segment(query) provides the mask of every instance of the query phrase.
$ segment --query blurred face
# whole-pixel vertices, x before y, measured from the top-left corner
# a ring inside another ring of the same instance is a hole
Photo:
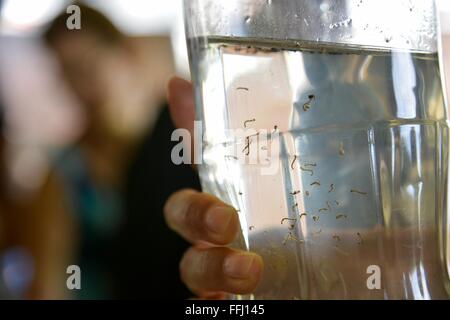
[[[138,84],[140,79],[138,69],[134,62],[131,54],[123,47],[119,45],[109,45],[100,41],[95,36],[88,33],[79,33],[75,32],[57,40],[53,47],[61,63],[64,73],[72,88],[83,104],[91,126],[101,127],[102,130],[108,130],[108,133],[124,137],[132,137],[137,134],[133,121],[136,117],[136,112],[140,109],[139,104],[144,103],[142,87]]]
[[[57,39],[54,44],[54,48],[62,66],[63,72],[70,84],[82,103],[91,107],[102,103],[103,98],[102,96],[105,84],[102,83],[102,71],[105,67],[105,59],[108,59],[111,54],[107,46],[99,42],[94,36],[87,33],[74,33]]]

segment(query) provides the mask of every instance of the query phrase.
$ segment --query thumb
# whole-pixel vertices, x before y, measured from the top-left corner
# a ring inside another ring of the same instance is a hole
[[[177,128],[181,128],[189,130],[189,131],[193,137],[194,124],[195,116],[195,105],[194,98],[193,87],[191,83],[183,79],[175,77],[169,81],[168,86],[168,96],[169,108],[173,122]]]

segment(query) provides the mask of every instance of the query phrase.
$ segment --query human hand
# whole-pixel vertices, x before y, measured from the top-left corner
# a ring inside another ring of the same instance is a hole
[[[239,294],[248,294],[254,291],[261,277],[263,266],[262,258],[254,253],[232,249],[226,246],[236,239],[239,231],[239,222],[238,215],[235,209],[211,195],[191,190],[182,190],[172,195],[167,201],[164,212],[167,223],[173,230],[192,243],[192,247],[185,253],[180,264],[181,278],[190,290],[201,298],[209,299],[216,298],[226,298],[226,293]],[[168,100],[173,121],[178,128],[184,128],[189,130],[192,136],[195,113],[193,90],[192,85],[187,81],[174,77],[168,84]]]

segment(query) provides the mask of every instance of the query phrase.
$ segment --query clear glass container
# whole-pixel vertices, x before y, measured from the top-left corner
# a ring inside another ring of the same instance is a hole
[[[448,173],[448,117],[439,60],[439,32],[434,1],[424,0],[373,1],[361,0],[185,0],[186,28],[192,75],[196,93],[197,119],[203,123],[202,162],[199,169],[204,190],[214,194],[239,210],[242,232],[241,247],[262,254],[265,264],[263,280],[251,298],[264,299],[448,299],[450,292],[449,264]]]

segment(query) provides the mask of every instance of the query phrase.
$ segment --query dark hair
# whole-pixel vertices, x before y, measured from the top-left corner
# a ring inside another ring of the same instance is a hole
[[[73,3],[78,6],[79,6],[81,14],[81,30],[69,30],[66,25],[66,22],[69,15],[64,12],[60,13],[49,25],[44,34],[44,41],[51,47],[55,41],[73,32],[77,32],[93,34],[95,36],[101,41],[105,42],[107,44],[117,44],[122,40],[123,36],[122,34],[107,17],[98,11],[86,5],[78,3]]]

